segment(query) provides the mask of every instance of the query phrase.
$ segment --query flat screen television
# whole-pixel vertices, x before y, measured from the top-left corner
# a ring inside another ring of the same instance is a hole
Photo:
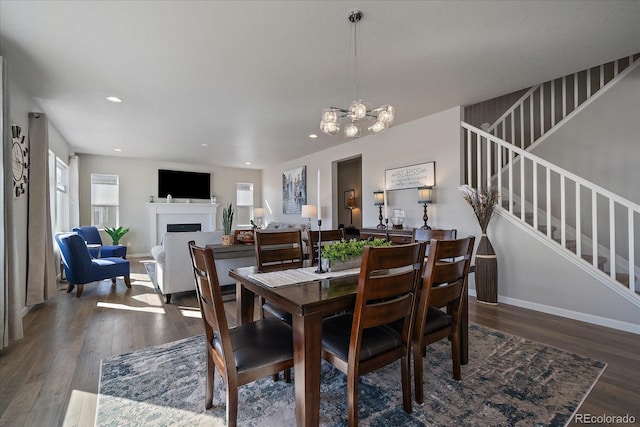
[[[163,198],[170,194],[173,198],[196,199],[209,199],[211,194],[210,189],[210,173],[193,172],[158,169],[158,197]]]

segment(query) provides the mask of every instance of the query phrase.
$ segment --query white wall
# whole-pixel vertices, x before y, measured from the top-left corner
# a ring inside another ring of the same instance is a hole
[[[129,245],[128,255],[150,254],[149,242],[150,240],[147,210],[145,204],[149,202],[149,197],[153,196],[156,202],[165,203],[164,199],[157,199],[158,169],[169,169],[212,173],[211,191],[217,196],[217,202],[224,206],[231,202],[236,206],[236,182],[254,182],[254,202],[256,207],[261,206],[261,170],[220,167],[129,158],[122,157],[79,154],[80,219],[81,225],[90,225],[91,220],[90,213],[91,196],[90,191],[90,177],[92,173],[115,174],[119,175],[120,201],[120,225],[131,228],[120,243]],[[217,229],[221,229],[221,207],[219,207]],[[103,241],[110,242],[110,238],[103,234]],[[183,199],[174,199],[173,203],[183,203]],[[200,203],[208,202],[200,199]]]
[[[640,308],[610,290],[581,268],[567,261],[560,255],[500,215],[495,215],[490,224],[488,233],[497,254],[499,275],[499,301],[560,315],[632,332],[640,333]]]
[[[290,214],[282,214],[282,172],[295,167],[307,165],[307,204],[317,204],[317,169],[321,174],[321,198],[323,229],[338,227],[333,220],[333,208],[338,206],[338,197],[344,197],[336,191],[336,162],[362,155],[362,227],[374,227],[378,222],[378,209],[373,204],[373,192],[383,188],[385,169],[410,165],[431,161],[436,161],[436,180],[435,203],[429,206],[429,224],[435,228],[457,228],[461,236],[479,232],[470,209],[463,200],[457,188],[460,184],[460,108],[456,107],[400,126],[395,126],[381,134],[369,136],[344,143],[326,150],[263,170],[263,194],[274,212],[267,214],[266,221],[278,221],[306,223],[306,219]],[[405,210],[405,225],[412,227],[422,226],[423,207],[417,203],[417,189],[408,189],[388,192],[390,209],[401,208]],[[317,223],[313,221],[313,228],[317,229]]]
[[[637,186],[640,181],[640,169],[637,164],[640,159],[640,67],[638,67],[584,109],[575,117],[561,127],[539,146],[534,149],[533,153],[556,164],[621,196],[636,203],[640,203],[640,191]]]

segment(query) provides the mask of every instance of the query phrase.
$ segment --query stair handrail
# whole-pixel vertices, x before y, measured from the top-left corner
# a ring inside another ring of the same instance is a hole
[[[502,187],[502,173],[506,167],[511,180],[513,165],[514,154],[518,155],[522,166],[522,159],[528,159],[534,166],[538,165],[547,169],[547,235],[551,240],[550,213],[550,199],[548,195],[550,187],[548,177],[552,171],[560,176],[562,198],[564,193],[564,181],[568,179],[590,190],[594,201],[598,194],[606,198],[611,211],[616,203],[628,209],[629,245],[629,290],[634,293],[636,289],[634,277],[634,259],[635,237],[633,233],[633,218],[634,212],[640,214],[640,205],[610,191],[565,169],[489,133],[461,120],[461,127],[466,130],[467,151],[467,184],[471,185],[473,177],[471,141],[471,133],[477,134],[476,141],[478,157],[477,162],[477,182],[479,187],[484,183],[490,187],[495,176],[491,173],[485,173],[486,177],[482,178],[482,142],[486,141],[486,158],[487,162],[485,171],[492,171],[491,164],[493,150],[490,149],[490,143],[498,147],[495,151],[498,159],[495,164],[501,165],[502,154],[505,149],[511,160],[504,166],[497,167],[498,188]],[[615,238],[610,235],[611,251],[609,275],[615,280]],[[532,168],[534,176],[533,184],[534,188],[534,227],[537,227],[537,179],[537,167]],[[597,269],[597,222],[592,221],[595,238],[593,244],[593,264]],[[563,206],[561,212],[562,232],[561,243],[564,248],[566,243],[565,236],[566,220]],[[524,204],[524,168],[520,166],[521,178],[521,204]],[[611,213],[609,219],[609,232],[615,230]],[[513,187],[510,180],[509,189],[509,201],[513,200]],[[521,218],[524,222],[524,209],[521,209]],[[501,206],[502,196],[501,193],[499,206]],[[513,213],[511,205],[509,211]],[[561,203],[565,200],[561,198]]]

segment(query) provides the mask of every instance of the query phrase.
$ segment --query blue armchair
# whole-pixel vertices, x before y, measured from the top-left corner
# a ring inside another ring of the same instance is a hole
[[[99,245],[101,247],[89,248],[89,251],[92,257],[96,258],[119,257],[126,258],[127,247],[122,245],[103,245],[99,230],[94,226],[82,226],[73,228],[73,231],[77,233],[81,237],[90,245]]]
[[[82,295],[84,284],[111,278],[113,284],[116,284],[116,277],[123,276],[125,284],[128,288],[131,288],[130,277],[130,264],[128,260],[117,257],[112,257],[96,259],[92,258],[83,238],[76,234],[64,233],[56,233],[55,239],[60,249],[65,272],[68,284],[67,293],[70,293],[77,284],[76,298]]]

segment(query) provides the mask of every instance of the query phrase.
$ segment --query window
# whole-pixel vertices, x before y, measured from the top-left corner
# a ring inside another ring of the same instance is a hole
[[[91,197],[92,225],[99,227],[119,227],[119,179],[118,175],[97,174],[91,174]]]
[[[250,226],[253,218],[253,183],[236,183],[236,209],[235,216],[238,220],[236,222],[237,226]]]
[[[52,228],[54,233],[66,231],[70,230],[69,219],[69,195],[68,191],[69,179],[69,174],[68,165],[66,164],[51,151],[49,151],[49,167],[51,211],[51,218]]]

